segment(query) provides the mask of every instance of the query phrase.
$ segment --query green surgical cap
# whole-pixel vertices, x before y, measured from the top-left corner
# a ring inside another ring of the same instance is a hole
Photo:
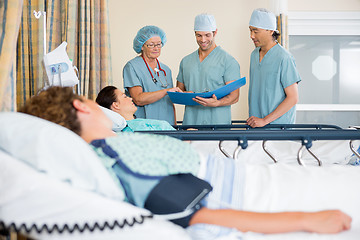
[[[216,26],[216,22],[214,16],[209,14],[200,14],[195,17],[194,27],[194,31],[216,31],[217,27]]]
[[[255,9],[252,14],[251,17],[249,24],[249,26],[250,26],[267,30],[270,30],[277,31],[277,26],[276,19],[275,15],[271,12],[270,12],[265,9],[260,9],[262,8],[258,9]]]

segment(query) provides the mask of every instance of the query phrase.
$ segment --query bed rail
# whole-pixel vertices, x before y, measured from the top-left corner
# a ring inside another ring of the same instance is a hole
[[[176,125],[172,126],[178,131],[183,130],[193,129],[202,130],[218,130],[225,129],[223,130],[230,129],[260,130],[267,129],[278,129],[282,130],[289,129],[343,129],[340,127],[335,125],[321,124],[269,124],[263,127],[259,128],[253,128],[246,124],[241,123],[244,121],[239,121],[238,123],[236,122],[230,125]]]
[[[298,152],[297,159],[299,164],[303,165],[301,158],[301,154],[304,148],[311,154],[318,163],[319,167],[323,164],[320,160],[310,149],[314,140],[350,140],[349,145],[352,152],[360,159],[360,155],[353,146],[353,140],[360,140],[360,130],[354,129],[342,129],[339,127],[332,125],[299,125],[281,125],[281,127],[277,129],[272,126],[268,128],[261,128],[231,129],[220,130],[216,129],[211,130],[191,131],[144,131],[141,133],[148,133],[153,134],[166,135],[177,138],[181,140],[200,141],[219,141],[219,149],[226,157],[232,157],[236,160],[241,149],[246,149],[248,146],[248,141],[263,141],[262,147],[268,156],[277,164],[277,161],[266,147],[266,141],[301,141],[301,147]],[[238,145],[233,156],[231,156],[223,149],[222,145],[223,141],[237,141]],[[315,129],[309,130],[310,126]]]
[[[181,140],[189,140],[196,141],[200,140],[205,141],[223,141],[227,140],[238,141],[244,150],[245,149],[249,140],[259,141],[280,140],[299,140],[308,148],[310,148],[313,140],[360,140],[360,130],[352,129],[318,129],[310,130],[296,129],[296,130],[292,129],[283,129],[279,130],[273,129],[260,129],[238,130],[219,130],[215,131],[211,130],[195,131],[142,131],[142,133],[149,133],[153,134],[166,135],[177,138]]]
[[[240,124],[238,123],[246,124],[246,120],[233,120],[232,119],[231,124]],[[177,126],[178,125],[182,125],[183,123],[183,121],[176,121]]]

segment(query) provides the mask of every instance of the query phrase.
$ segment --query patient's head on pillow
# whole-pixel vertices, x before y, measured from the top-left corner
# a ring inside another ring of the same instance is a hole
[[[50,87],[28,100],[24,106],[19,110],[21,112],[35,116],[52,122],[60,125],[74,132],[83,138],[86,142],[90,142],[95,139],[102,139],[110,136],[114,136],[114,132],[112,130],[113,122],[99,107],[94,101],[84,98],[73,93],[73,89],[64,87]],[[122,124],[123,128],[127,124]],[[121,122],[124,123],[125,119]]]
[[[126,96],[122,91],[113,86],[107,86],[100,91],[96,99],[96,102],[101,106],[110,109],[124,117],[127,120],[132,120],[134,119],[134,115],[137,110],[137,108],[134,104],[131,97]]]
[[[111,109],[111,107],[112,103],[117,101],[117,97],[115,91],[117,88],[114,86],[106,86],[99,92],[97,96],[96,101],[99,105],[106,108]]]
[[[68,87],[51,87],[46,90],[41,92],[37,95],[28,100],[25,105],[18,110],[21,112],[36,116],[50,121],[58,124],[67,128],[80,135],[81,131],[81,126],[77,116],[77,111],[73,105],[73,101],[76,99],[83,101],[81,97],[74,93],[72,88]]]

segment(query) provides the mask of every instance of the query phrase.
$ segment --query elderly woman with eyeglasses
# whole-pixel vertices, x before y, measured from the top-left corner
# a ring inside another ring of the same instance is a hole
[[[175,124],[175,113],[174,106],[167,94],[168,91],[174,92],[177,91],[181,91],[178,87],[173,87],[172,74],[170,68],[158,60],[162,48],[166,42],[166,36],[164,31],[156,26],[145,26],[138,31],[133,42],[133,49],[140,55],[127,62],[123,70],[124,87],[126,95],[131,97],[138,108],[135,114],[137,118],[164,120],[171,124]]]

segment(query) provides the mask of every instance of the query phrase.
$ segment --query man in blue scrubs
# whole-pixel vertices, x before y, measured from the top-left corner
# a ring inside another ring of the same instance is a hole
[[[250,32],[250,36],[255,45],[256,49],[251,53],[250,67],[249,106],[249,117],[246,123],[252,127],[261,127],[270,123],[277,124],[282,124],[295,123],[295,117],[296,111],[295,106],[298,101],[298,84],[301,80],[297,70],[293,56],[279,44],[275,41],[279,34],[276,28],[276,19],[274,14],[264,9],[255,9],[252,14],[249,25]]]
[[[221,47],[216,45],[215,38],[217,32],[216,23],[213,15],[201,14],[195,17],[194,31],[197,43],[199,47],[197,50],[183,58],[180,64],[179,72],[177,78],[177,86],[183,91],[188,91],[197,93],[211,91],[215,90],[240,78],[240,67],[237,61],[230,55],[224,51]],[[214,94],[212,98],[205,98],[197,97],[193,100],[200,104],[195,106],[186,106],[183,123],[186,125],[231,124],[231,105],[237,102],[239,97],[239,89],[218,100]]]

